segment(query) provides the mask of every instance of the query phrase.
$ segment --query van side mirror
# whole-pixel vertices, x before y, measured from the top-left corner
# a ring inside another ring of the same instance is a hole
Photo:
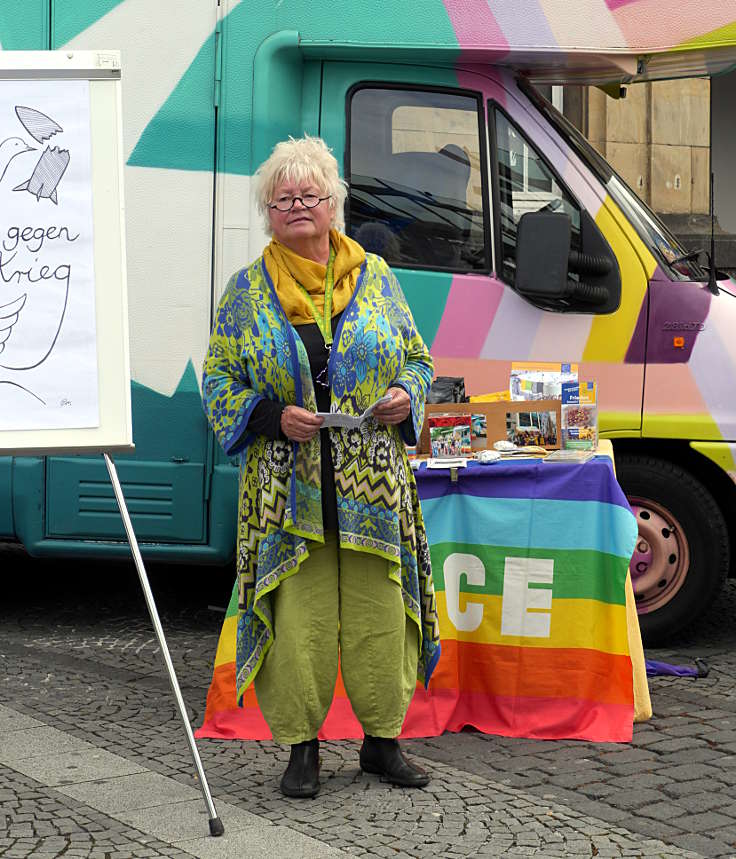
[[[526,212],[520,219],[517,232],[515,289],[520,295],[535,299],[559,299],[565,296],[568,283],[568,262],[571,244],[571,220],[566,213],[542,212]]]
[[[571,251],[571,218],[565,213],[539,211],[525,213],[520,219],[517,232],[515,284],[516,292],[533,302],[548,307],[550,303],[559,302],[560,308],[604,307],[611,297],[606,286],[587,283],[579,279],[571,279],[568,272],[573,271],[579,276],[604,276],[611,272],[612,264],[609,256],[594,256]]]

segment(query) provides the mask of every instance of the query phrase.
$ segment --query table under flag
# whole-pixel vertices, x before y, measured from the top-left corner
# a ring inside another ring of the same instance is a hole
[[[631,741],[634,716],[633,674],[628,639],[625,582],[637,535],[636,522],[607,457],[599,457],[582,464],[554,464],[532,459],[483,465],[474,463],[458,471],[418,469],[416,476],[431,552],[443,650],[427,691],[418,684],[401,733],[403,737],[433,736],[471,726],[485,733],[544,739],[574,738],[595,741]],[[271,737],[251,685],[238,708],[235,693],[235,664],[237,597],[234,588],[220,635],[204,721],[196,737],[267,739]],[[359,738],[363,734],[338,677],[334,700],[319,736],[323,739]]]

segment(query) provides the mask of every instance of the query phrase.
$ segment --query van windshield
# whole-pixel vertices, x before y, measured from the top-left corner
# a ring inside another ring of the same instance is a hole
[[[681,259],[689,253],[657,216],[631,189],[604,158],[598,153],[573,124],[558,111],[525,79],[521,78],[517,81],[520,88],[574,151],[602,182],[611,197],[627,217],[642,240],[671,279],[682,281],[703,281],[708,277],[695,259]]]

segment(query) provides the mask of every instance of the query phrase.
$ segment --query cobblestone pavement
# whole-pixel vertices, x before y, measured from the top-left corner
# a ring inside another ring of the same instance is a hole
[[[356,741],[322,743],[323,790],[315,800],[299,801],[282,798],[277,787],[289,751],[273,743],[203,740],[198,744],[213,797],[227,828],[224,839],[208,838],[203,803],[133,564],[31,562],[16,550],[0,549],[3,590],[0,620],[0,857],[69,857],[290,856],[460,857],[465,856],[736,856],[736,582],[731,582],[709,616],[673,648],[646,651],[653,658],[686,663],[701,655],[711,668],[708,678],[655,678],[650,682],[655,718],[635,728],[631,745],[511,739],[466,732],[404,743],[411,756],[434,775],[428,790],[403,792],[359,772]],[[227,571],[156,566],[148,570],[178,677],[194,725],[200,724],[222,613],[209,606],[225,606],[231,584]],[[126,785],[123,798],[112,794]]]

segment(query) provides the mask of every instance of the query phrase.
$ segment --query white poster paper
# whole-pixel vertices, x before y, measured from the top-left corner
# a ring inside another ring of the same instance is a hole
[[[95,300],[89,87],[88,81],[34,81],[0,80],[0,430],[71,429],[99,426]]]

